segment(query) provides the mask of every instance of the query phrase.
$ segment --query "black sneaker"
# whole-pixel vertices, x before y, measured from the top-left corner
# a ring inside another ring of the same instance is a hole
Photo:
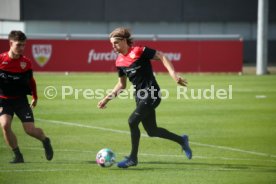
[[[24,163],[24,159],[22,154],[19,154],[15,156],[11,162],[10,160],[10,163],[15,164],[20,163]]]
[[[49,139],[47,136],[43,142],[43,146],[45,150],[45,155],[46,159],[50,161],[51,159],[52,161],[53,156],[54,152],[53,154],[53,150],[52,148],[50,139]]]

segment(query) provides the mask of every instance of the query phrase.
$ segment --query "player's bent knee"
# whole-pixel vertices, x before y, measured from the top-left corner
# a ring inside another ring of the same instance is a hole
[[[157,137],[157,135],[153,133],[148,133],[148,136],[151,137]]]
[[[1,127],[5,132],[6,130],[6,132],[11,130],[11,128],[10,124],[6,123],[1,123]]]
[[[128,120],[128,122],[130,126],[135,125],[139,123],[139,119],[138,118],[134,116],[130,116]]]
[[[157,137],[157,131],[155,130],[147,130],[147,133],[149,137]]]
[[[27,133],[27,134],[32,136],[35,132],[35,127],[33,123],[23,123],[23,125],[25,133]]]
[[[24,129],[26,134],[30,135],[31,136],[35,135],[34,134],[34,130],[29,128],[25,129]]]

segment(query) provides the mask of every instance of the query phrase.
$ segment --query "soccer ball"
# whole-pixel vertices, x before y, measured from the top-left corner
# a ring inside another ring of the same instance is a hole
[[[108,148],[103,148],[105,149],[102,149],[97,153],[96,158],[96,162],[99,166],[104,167],[111,167],[115,162],[115,158],[116,158],[115,154],[112,150]]]

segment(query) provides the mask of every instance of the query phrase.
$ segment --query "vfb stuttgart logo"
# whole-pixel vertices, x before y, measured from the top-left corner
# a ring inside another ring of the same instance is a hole
[[[36,44],[32,45],[32,53],[35,60],[41,68],[42,67],[49,61],[49,60],[51,56],[52,52],[52,45],[48,44]]]

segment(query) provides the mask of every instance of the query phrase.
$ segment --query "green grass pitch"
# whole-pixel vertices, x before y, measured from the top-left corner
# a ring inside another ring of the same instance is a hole
[[[141,125],[141,137],[139,153],[139,163],[137,167],[126,169],[120,169],[115,166],[108,168],[102,168],[96,165],[95,160],[96,153],[101,149],[107,147],[112,149],[116,154],[116,161],[119,161],[130,152],[130,143],[129,128],[127,123],[128,117],[135,107],[134,99],[116,99],[110,102],[105,110],[100,110],[96,106],[99,99],[85,98],[83,92],[86,88],[92,91],[99,89],[108,89],[113,88],[117,81],[117,73],[70,73],[66,75],[62,73],[35,73],[38,89],[39,100],[38,105],[35,109],[36,126],[41,127],[51,139],[55,152],[54,159],[50,162],[45,159],[41,143],[25,134],[16,116],[13,122],[13,129],[17,136],[20,147],[26,163],[14,165],[8,163],[14,155],[0,137],[0,184],[76,184],[97,183],[101,184],[110,183],[144,183],[170,183],[221,184],[246,183],[255,184],[276,183],[276,75],[259,76],[251,75],[218,74],[188,74],[183,76],[189,81],[188,94],[191,90],[208,89],[212,85],[217,89],[229,89],[229,85],[232,85],[232,99],[177,99],[176,86],[168,74],[157,74],[156,78],[163,89],[170,91],[168,99],[163,99],[157,110],[157,119],[158,125],[178,134],[188,133],[194,156],[192,160],[188,160],[181,151],[180,146],[172,142],[157,138],[148,138]],[[47,86],[54,86],[59,94],[53,99],[47,99],[43,94]],[[62,86],[71,86],[79,93],[62,97]],[[131,87],[129,81],[127,88]]]

